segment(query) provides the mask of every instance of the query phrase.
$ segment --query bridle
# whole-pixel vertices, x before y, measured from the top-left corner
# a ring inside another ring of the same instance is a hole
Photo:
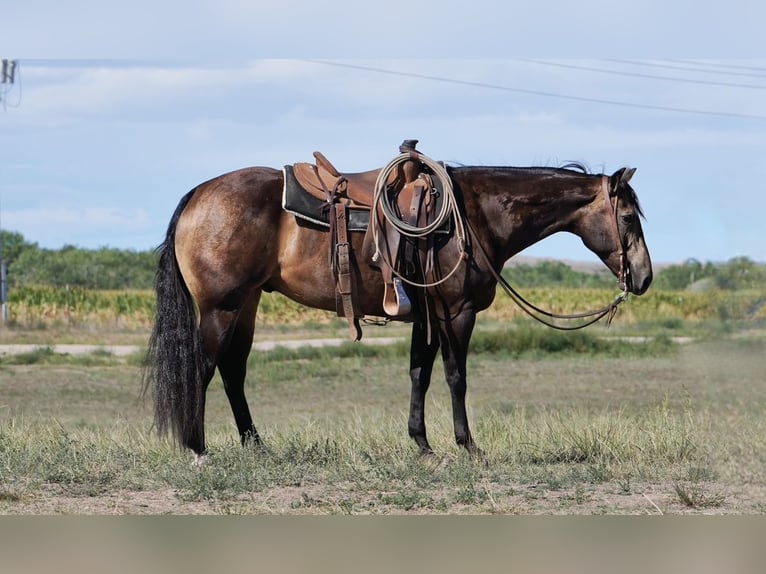
[[[627,294],[631,282],[630,271],[627,261],[626,249],[623,237],[619,231],[618,216],[618,208],[619,198],[616,186],[614,192],[614,203],[612,203],[608,176],[603,175],[601,186],[604,199],[609,209],[613,213],[611,217],[613,233],[616,238],[616,242],[619,246],[619,270],[617,279],[619,288]]]
[[[503,289],[520,308],[528,315],[539,322],[554,329],[567,331],[576,330],[589,326],[607,316],[607,326],[610,325],[619,304],[626,300],[629,292],[628,285],[631,280],[624,242],[619,230],[618,219],[618,209],[619,197],[615,188],[615,201],[612,202],[609,186],[609,177],[603,174],[601,185],[603,196],[611,212],[612,229],[619,246],[619,261],[618,284],[621,292],[613,301],[601,308],[587,312],[572,314],[558,314],[543,310],[528,301],[505,280],[494,268],[476,233],[468,220],[466,222],[473,244],[477,245],[492,274]],[[584,322],[573,326],[564,326],[554,323],[548,319],[561,320],[567,320],[588,319]]]

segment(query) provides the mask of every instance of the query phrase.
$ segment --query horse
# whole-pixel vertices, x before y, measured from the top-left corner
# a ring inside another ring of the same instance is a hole
[[[170,434],[201,461],[206,453],[204,426],[206,391],[217,367],[243,444],[261,444],[245,395],[246,362],[252,347],[257,309],[262,292],[278,292],[305,306],[331,311],[337,310],[335,281],[328,260],[328,230],[285,211],[281,202],[285,171],[269,167],[249,167],[226,173],[199,185],[183,196],[172,216],[163,242],[157,249],[159,256],[155,279],[156,316],[147,351],[143,390],[153,389],[155,425],[160,435]],[[652,265],[640,222],[643,215],[636,193],[629,183],[635,169],[622,168],[610,175],[589,173],[572,165],[560,167],[448,166],[444,168],[453,186],[458,212],[468,227],[467,247],[458,244],[453,234],[436,243],[433,257],[435,268],[454,270],[445,280],[425,286],[406,286],[416,303],[406,320],[412,323],[409,371],[411,390],[407,428],[421,455],[434,455],[427,437],[424,408],[435,359],[439,350],[450,393],[455,441],[473,456],[481,452],[472,435],[466,411],[467,353],[478,313],[492,305],[503,265],[514,255],[556,232],[574,233],[623,284],[624,293],[643,294],[652,282]],[[382,272],[357,254],[352,269],[359,311],[369,317],[384,317]],[[348,240],[354,254],[364,253],[364,233],[351,233]]]

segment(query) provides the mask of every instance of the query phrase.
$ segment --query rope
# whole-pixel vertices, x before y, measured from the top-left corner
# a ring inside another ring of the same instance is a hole
[[[373,260],[380,260],[382,256],[380,249],[377,206],[380,206],[386,221],[403,236],[410,238],[423,238],[434,232],[451,219],[454,221],[456,239],[459,251],[459,255],[455,264],[448,274],[436,281],[420,283],[406,278],[390,265],[393,274],[406,283],[415,287],[426,288],[439,285],[451,277],[465,259],[465,226],[458,208],[451,179],[443,165],[416,151],[417,160],[429,167],[443,185],[443,200],[432,222],[422,227],[405,222],[396,214],[386,191],[388,187],[387,181],[390,173],[400,165],[413,159],[411,153],[404,152],[393,159],[380,171],[375,184],[372,209],[375,215],[372,219],[372,231],[375,248]]]
[[[476,233],[468,221],[468,228],[473,238],[473,243],[477,245],[491,273],[503,289],[520,308],[529,316],[539,322],[551,328],[563,331],[574,331],[590,326],[607,316],[607,326],[609,326],[616,313],[618,306],[627,299],[628,293],[627,287],[623,286],[621,293],[616,296],[614,300],[603,307],[595,310],[572,314],[558,314],[543,310],[528,301],[509,284],[502,275],[495,270]],[[558,325],[539,316],[537,314],[553,319],[569,320],[582,319],[590,319],[584,323],[573,326],[566,326]]]

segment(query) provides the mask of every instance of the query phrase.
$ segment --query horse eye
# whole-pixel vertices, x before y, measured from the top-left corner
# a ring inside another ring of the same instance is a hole
[[[627,225],[628,225],[632,224],[635,220],[635,216],[631,214],[627,215],[622,215],[621,218],[623,223]]]

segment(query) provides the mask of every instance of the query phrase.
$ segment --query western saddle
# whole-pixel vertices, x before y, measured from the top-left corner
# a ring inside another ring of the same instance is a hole
[[[396,217],[407,224],[423,226],[430,221],[439,192],[429,169],[421,160],[420,154],[415,148],[418,140],[405,140],[399,149],[402,158],[385,174],[380,174],[385,168],[358,173],[340,173],[321,152],[314,151],[315,163],[297,163],[290,166],[292,175],[303,190],[322,202],[323,208],[329,210],[330,244],[330,262],[336,282],[337,308],[338,315],[346,317],[352,337],[358,341],[362,335],[359,320],[362,316],[358,307],[352,265],[351,245],[348,239],[348,210],[365,210],[370,211],[362,255],[368,264],[380,269],[384,283],[383,311],[390,317],[406,318],[412,314],[412,305],[400,278],[418,273],[413,264],[418,258],[418,240],[407,239],[403,242],[400,231],[390,223],[380,204],[376,204],[376,186],[383,186],[384,201],[388,201]]]

